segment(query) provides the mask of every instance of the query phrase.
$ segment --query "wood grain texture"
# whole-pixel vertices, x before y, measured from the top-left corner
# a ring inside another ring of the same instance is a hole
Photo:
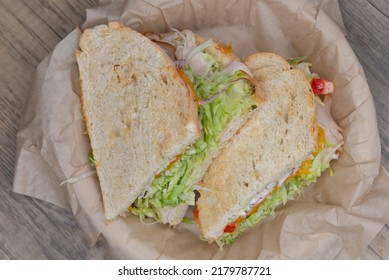
[[[105,259],[109,257],[101,242],[91,249],[83,234],[69,213],[48,203],[13,193],[12,188],[13,172],[15,160],[16,136],[20,116],[29,91],[36,67],[63,38],[84,21],[86,9],[96,4],[98,0],[1,0],[0,6],[0,151],[0,259]],[[389,29],[389,4],[387,0],[359,0],[353,1],[339,0],[348,39],[363,67],[372,92],[377,110],[377,118],[381,136],[383,165],[389,170],[389,132],[388,128],[389,116],[388,106],[389,102]],[[363,259],[389,259],[389,225],[386,225],[371,243],[362,256]]]
[[[362,64],[375,103],[377,114],[377,121],[380,133],[382,154],[382,165],[389,171],[389,110],[388,106],[389,102],[389,20],[389,2],[386,0],[362,0],[352,1],[340,0],[339,2],[346,29],[348,41]],[[361,257],[364,259],[389,259],[389,225],[387,224],[370,244]]]
[[[359,59],[365,72],[366,77],[375,102],[377,114],[377,120],[381,138],[382,156],[382,162],[387,171],[389,168],[389,123],[388,112],[389,96],[388,92],[389,88],[389,83],[388,79],[389,75],[389,2],[386,0],[372,0],[342,1],[339,2],[342,11],[342,15],[345,23],[348,41]]]
[[[77,26],[84,21],[86,9],[96,4],[97,0],[81,1],[72,0],[64,1],[57,0],[47,1],[36,0],[14,1],[5,0],[0,2],[0,59],[1,63],[0,72],[0,153],[1,157],[0,164],[0,226],[0,259],[100,259],[105,258],[105,251],[100,244],[93,248],[88,245],[83,234],[69,213],[50,204],[13,193],[12,184],[16,145],[16,135],[21,112],[37,66],[61,40]]]

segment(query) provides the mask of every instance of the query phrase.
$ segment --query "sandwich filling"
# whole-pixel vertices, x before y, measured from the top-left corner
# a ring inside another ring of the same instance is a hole
[[[194,186],[200,178],[204,168],[204,164],[209,161],[218,150],[222,142],[226,140],[226,134],[231,134],[239,128],[239,124],[242,118],[257,107],[256,102],[255,86],[248,69],[243,63],[236,61],[231,62],[225,68],[220,61],[208,48],[214,43],[210,39],[197,45],[193,33],[189,31],[182,32],[178,31],[167,37],[163,38],[158,37],[158,43],[163,47],[169,46],[169,50],[174,49],[174,59],[178,68],[182,69],[182,75],[192,83],[196,95],[198,106],[198,112],[203,132],[201,137],[182,154],[176,157],[165,170],[156,175],[150,187],[129,207],[129,211],[143,219],[152,218],[161,223],[177,224],[183,217],[177,217],[180,206],[195,205],[195,199]],[[222,52],[231,52],[231,48],[223,45]]]

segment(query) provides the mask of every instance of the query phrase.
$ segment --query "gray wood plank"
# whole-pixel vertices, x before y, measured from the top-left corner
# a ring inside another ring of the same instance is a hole
[[[376,10],[384,15],[384,16],[388,18],[389,16],[389,2],[386,0],[367,0]]]
[[[13,173],[16,144],[16,135],[21,112],[36,68],[39,63],[67,34],[84,21],[86,8],[94,5],[98,1],[80,1],[76,0],[64,1],[42,1],[38,0],[26,1],[12,1],[6,0],[0,2],[0,57],[1,61],[0,74],[0,152],[1,156],[0,167],[0,222],[0,259],[100,259],[105,258],[105,249],[99,244],[92,249],[87,243],[85,237],[69,213],[50,204],[13,193],[12,188]]]
[[[348,41],[358,57],[365,72],[375,103],[377,114],[377,120],[381,138],[382,156],[382,161],[385,168],[389,170],[389,132],[388,128],[389,120],[388,112],[389,96],[387,93],[389,86],[389,23],[389,1],[373,0],[368,1],[362,0],[339,2],[346,28]]]
[[[341,0],[339,2],[343,17],[349,43],[358,57],[365,72],[368,83],[374,99],[377,115],[377,121],[380,133],[382,154],[382,164],[388,171],[389,167],[389,112],[388,108],[389,100],[388,90],[389,90],[389,19],[389,2],[386,0],[369,0],[345,1]],[[362,259],[389,259],[389,225],[386,225],[378,234],[361,256]]]
[[[96,4],[98,0],[1,0],[0,6],[0,156],[0,228],[0,259],[100,259],[109,258],[102,244],[98,243],[96,247],[90,248],[83,234],[69,213],[50,204],[13,193],[12,188],[14,161],[16,146],[16,134],[21,113],[37,65],[54,47],[59,42],[78,25],[82,23],[85,17],[85,9]],[[362,63],[373,95],[377,110],[377,118],[381,136],[382,153],[384,166],[389,170],[389,146],[388,113],[389,95],[387,94],[389,87],[389,4],[387,0],[357,0],[353,1],[339,0],[349,42]],[[389,228],[387,224],[381,231],[362,255],[362,259],[389,259]]]
[[[389,225],[386,225],[377,235],[376,237],[371,243],[363,254],[362,257],[363,259],[374,260],[381,259],[385,260],[389,260]]]

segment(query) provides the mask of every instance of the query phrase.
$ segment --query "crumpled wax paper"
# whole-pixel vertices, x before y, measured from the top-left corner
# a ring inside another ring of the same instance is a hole
[[[266,1],[168,1],[135,0],[131,1],[102,1],[100,5],[87,11],[86,22],[67,36],[39,66],[22,119],[17,138],[17,159],[13,191],[56,204],[72,211],[76,220],[92,245],[101,238],[112,258],[149,259],[356,259],[389,219],[389,176],[380,163],[380,143],[373,100],[361,66],[346,40],[337,1],[272,0]],[[275,215],[268,218],[239,237],[233,245],[224,247],[223,252],[215,245],[199,240],[199,228],[195,225],[181,224],[176,229],[161,225],[141,223],[137,217],[119,218],[110,222],[105,221],[99,184],[96,176],[90,176],[76,183],[59,186],[64,180],[87,173],[92,170],[86,157],[90,149],[80,112],[78,71],[75,54],[82,29],[118,19],[137,31],[167,32],[170,28],[189,29],[203,36],[216,38],[231,44],[238,55],[244,57],[259,51],[274,52],[288,58],[303,56],[313,63],[313,71],[320,74],[323,78],[334,81],[336,89],[331,110],[334,118],[344,130],[345,145],[340,159],[332,164],[334,174],[331,178],[327,172],[298,199],[278,208]]]

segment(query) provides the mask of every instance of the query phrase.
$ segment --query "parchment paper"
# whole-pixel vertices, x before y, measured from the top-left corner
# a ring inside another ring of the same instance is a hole
[[[330,0],[324,1],[274,1],[152,1],[135,0],[131,1],[102,1],[101,6],[88,10],[85,24],[68,35],[38,67],[28,103],[25,109],[18,135],[17,160],[13,191],[53,203],[70,210],[92,245],[100,238],[104,240],[112,258],[153,259],[356,259],[389,219],[389,175],[380,165],[380,144],[373,101],[362,68],[345,38],[337,1]],[[105,222],[98,180],[95,175],[88,177],[77,183],[60,186],[62,181],[71,177],[83,174],[91,170],[87,158],[90,147],[80,112],[78,71],[74,55],[82,29],[112,20],[118,20],[138,31],[166,32],[171,27],[179,29],[190,29],[205,37],[213,37],[232,44],[235,52],[242,57],[261,51],[275,52],[287,58],[306,56],[308,61],[313,62],[313,70],[326,79],[334,81],[336,89],[333,99],[332,113],[336,121],[344,130],[345,144],[340,159],[332,165],[334,173],[332,177],[326,172],[315,185],[307,188],[305,194],[295,201],[291,201],[277,210],[276,214],[246,232],[231,246],[226,246],[222,252],[217,246],[199,240],[199,230],[196,225],[183,224],[174,229],[162,225],[141,223],[137,217],[121,218],[111,222]]]

